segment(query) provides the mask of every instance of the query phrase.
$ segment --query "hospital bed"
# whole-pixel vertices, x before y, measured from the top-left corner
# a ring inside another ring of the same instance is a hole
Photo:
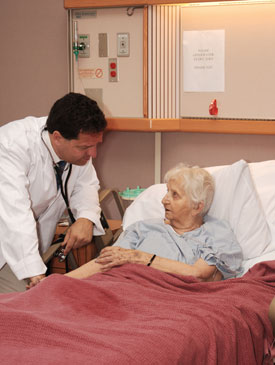
[[[274,355],[272,326],[268,316],[269,306],[275,294],[275,160],[249,164],[241,160],[231,165],[207,168],[214,176],[216,187],[215,197],[209,213],[229,221],[243,249],[244,259],[242,276],[224,281],[208,283],[199,282],[194,278],[165,273],[148,266],[127,264],[93,276],[83,281],[56,274],[50,276],[28,292],[16,294],[1,294],[0,299],[0,364],[48,364],[52,363],[67,364],[155,364],[166,365],[171,364],[214,365],[271,364]],[[137,220],[164,216],[161,199],[165,192],[165,184],[156,184],[145,190],[126,210],[123,220],[123,229]]]

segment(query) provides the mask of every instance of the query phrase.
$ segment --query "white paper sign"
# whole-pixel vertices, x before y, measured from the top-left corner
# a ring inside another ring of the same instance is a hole
[[[183,31],[183,84],[184,92],[224,92],[224,76],[225,30],[206,30],[204,31]]]

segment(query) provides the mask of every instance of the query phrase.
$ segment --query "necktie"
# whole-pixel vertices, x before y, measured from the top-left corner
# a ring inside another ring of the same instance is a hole
[[[62,175],[66,165],[66,161],[60,161],[57,163],[56,174],[57,186],[57,190],[59,189],[62,182]]]

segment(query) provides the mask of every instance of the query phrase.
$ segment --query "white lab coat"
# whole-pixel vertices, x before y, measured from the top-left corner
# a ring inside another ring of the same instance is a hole
[[[46,268],[39,253],[44,253],[50,245],[54,236],[56,225],[65,210],[65,204],[61,194],[58,190],[51,156],[41,138],[41,132],[46,123],[47,117],[38,118],[28,117],[24,119],[9,123],[0,128],[0,253],[0,268],[7,262],[19,280],[44,273]],[[68,193],[71,209],[76,220],[81,217],[86,218],[94,222],[94,235],[104,234],[100,221],[100,209],[98,199],[99,184],[96,173],[90,160],[85,166],[79,166],[73,165],[71,174],[68,184]],[[48,132],[43,132],[44,140],[49,141]],[[55,162],[58,158],[50,146]],[[68,171],[64,172],[62,177],[64,182]]]

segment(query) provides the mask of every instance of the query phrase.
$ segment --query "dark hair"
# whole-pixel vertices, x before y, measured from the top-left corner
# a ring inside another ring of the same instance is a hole
[[[98,133],[104,131],[107,125],[105,117],[103,113],[95,101],[82,94],[70,92],[55,102],[50,111],[46,124],[48,132],[52,134],[55,130],[60,132],[63,137],[67,139],[77,139],[80,132],[85,133]]]

